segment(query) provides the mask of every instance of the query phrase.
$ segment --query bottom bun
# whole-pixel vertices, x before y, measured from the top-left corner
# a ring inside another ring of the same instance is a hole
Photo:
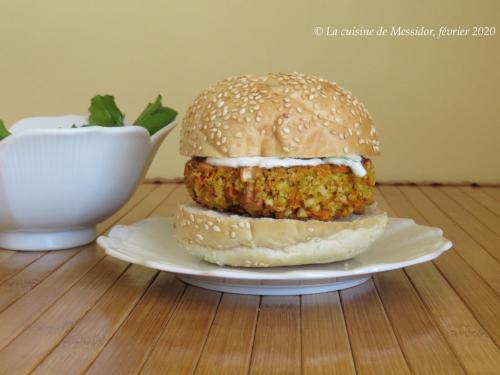
[[[387,221],[387,215],[370,206],[364,215],[353,215],[348,218],[336,221],[300,220],[289,219],[257,218],[217,212],[193,203],[180,204],[176,214],[175,233],[177,240],[185,249],[209,262],[221,265],[252,267],[286,266],[339,261],[355,257],[364,251],[383,234]]]

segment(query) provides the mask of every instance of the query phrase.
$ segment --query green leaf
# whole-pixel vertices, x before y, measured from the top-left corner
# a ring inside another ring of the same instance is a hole
[[[173,121],[177,115],[177,112],[173,109],[162,105],[162,98],[159,94],[157,98],[154,103],[149,103],[145,109],[133,124],[146,128],[151,135],[155,134],[158,131]]]
[[[162,99],[161,95],[158,95],[158,96],[154,103],[148,103],[147,107],[145,108],[141,114],[134,123],[135,125],[139,125],[143,123],[149,116],[157,110],[161,108],[162,105],[161,100]]]
[[[7,129],[3,121],[1,119],[0,122],[0,140],[2,140],[10,135],[12,134],[7,130]]]
[[[94,125],[107,126],[111,127],[116,126],[124,126],[124,115],[119,109],[116,104],[113,96],[109,95],[95,95],[91,100],[91,104],[89,108],[89,124]]]

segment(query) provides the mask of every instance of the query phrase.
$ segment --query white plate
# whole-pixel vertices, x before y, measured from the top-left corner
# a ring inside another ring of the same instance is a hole
[[[173,218],[161,217],[152,217],[128,226],[119,225],[112,228],[107,236],[100,236],[97,241],[109,255],[125,261],[164,271],[175,273],[180,279],[190,284],[209,289],[234,293],[268,295],[292,295],[317,293],[342,289],[358,285],[367,280],[373,273],[406,267],[434,259],[452,247],[452,243],[444,237],[441,229],[416,224],[413,220],[390,218],[385,233],[364,253],[352,259],[340,262],[286,267],[262,268],[222,267],[206,262],[190,254],[178,245],[173,234]]]

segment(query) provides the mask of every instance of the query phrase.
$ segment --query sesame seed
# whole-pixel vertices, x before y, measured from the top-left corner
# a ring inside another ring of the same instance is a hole
[[[202,241],[204,238],[201,234],[197,233],[195,236],[198,240]]]
[[[219,226],[217,225],[213,225],[213,230],[216,232],[221,232],[221,230]]]
[[[285,127],[282,129],[284,133],[289,134],[290,133],[290,129],[286,127]]]
[[[232,232],[231,230],[230,235],[231,238],[235,238],[236,236],[236,234],[233,230]]]
[[[343,149],[344,153],[348,153],[348,148],[346,145]]]

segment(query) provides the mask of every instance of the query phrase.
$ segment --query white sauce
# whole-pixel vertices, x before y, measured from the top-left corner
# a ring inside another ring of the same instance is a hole
[[[358,155],[351,155],[347,156],[303,159],[297,158],[262,157],[247,157],[225,158],[215,158],[207,157],[206,162],[212,165],[219,166],[223,166],[236,168],[243,167],[255,167],[268,168],[281,167],[304,166],[315,166],[323,164],[332,164],[346,166],[350,167],[354,174],[359,177],[363,177],[366,175],[366,171],[361,162],[362,161],[362,157]]]

